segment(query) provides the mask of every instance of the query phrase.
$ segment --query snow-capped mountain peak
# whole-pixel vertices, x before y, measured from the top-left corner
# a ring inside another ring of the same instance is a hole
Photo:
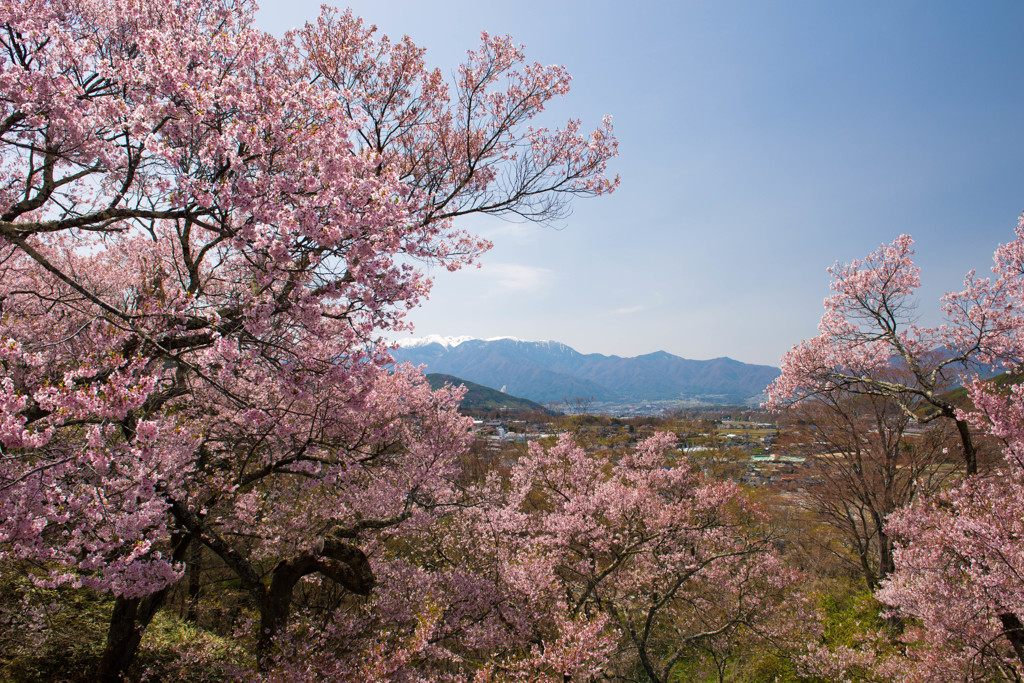
[[[484,341],[488,342],[502,340],[507,340],[519,342],[523,340],[510,336],[502,336],[483,339],[470,336],[445,336],[434,334],[421,337],[406,339],[402,339],[397,341],[398,346],[404,348],[414,348],[426,346],[432,344],[438,344],[447,349],[453,348],[467,341]]]
[[[392,354],[396,361],[426,366],[427,372],[446,374],[489,387],[506,387],[506,392],[541,402],[557,402],[573,397],[591,397],[597,401],[625,402],[702,400],[713,403],[739,403],[758,400],[764,389],[780,373],[777,368],[744,364],[727,358],[698,361],[683,358],[661,351],[630,358],[581,353],[557,341],[530,342],[511,337],[487,338],[430,336],[402,340]]]
[[[446,348],[451,348],[474,338],[469,336],[444,336],[433,334],[422,337],[397,340],[398,347],[413,348],[425,346],[436,343]]]

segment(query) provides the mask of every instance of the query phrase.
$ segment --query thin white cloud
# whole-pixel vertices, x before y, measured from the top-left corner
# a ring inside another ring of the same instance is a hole
[[[556,278],[555,273],[549,269],[514,263],[486,263],[476,272],[479,276],[493,281],[496,287],[501,289],[521,292],[541,290],[553,284]]]
[[[488,226],[478,232],[481,236],[497,244],[513,242],[520,245],[529,244],[544,236],[546,232],[543,228],[533,223],[499,222]]]

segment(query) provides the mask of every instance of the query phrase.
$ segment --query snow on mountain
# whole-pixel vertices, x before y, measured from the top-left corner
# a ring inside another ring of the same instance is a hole
[[[518,342],[525,341],[511,336],[502,336],[483,339],[470,336],[444,336],[433,334],[421,337],[397,340],[398,346],[402,348],[414,348],[426,346],[433,344],[439,344],[448,350],[468,341],[482,341],[489,342],[493,341],[506,340]]]
[[[689,360],[661,351],[630,358],[581,353],[557,341],[528,342],[512,337],[486,338],[431,336],[403,341],[393,353],[396,361],[426,366],[428,372],[448,374],[489,387],[505,387],[509,393],[543,403],[584,396],[599,401],[688,400],[698,399],[717,403],[755,401],[764,389],[779,373],[778,368],[745,364],[726,357],[703,361]]]
[[[434,334],[422,337],[402,339],[396,341],[397,345],[402,348],[416,348],[426,346],[432,344],[438,344],[446,348],[451,348],[475,338],[468,336],[443,336]]]

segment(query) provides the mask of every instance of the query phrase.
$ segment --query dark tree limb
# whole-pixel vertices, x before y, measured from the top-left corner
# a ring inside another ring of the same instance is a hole
[[[125,673],[134,660],[140,643],[146,629],[157,612],[163,605],[172,586],[170,585],[145,597],[130,598],[119,596],[115,599],[114,609],[111,615],[104,651],[100,659],[98,679],[104,683],[120,683]],[[172,552],[172,562],[183,561],[193,536],[186,534],[178,537]]]
[[[273,642],[278,633],[287,625],[294,587],[300,579],[310,574],[319,573],[355,594],[368,595],[376,582],[367,557],[356,547],[332,538],[326,538],[315,548],[303,551],[291,558],[280,562],[273,570],[269,587],[265,590],[260,604],[261,616],[261,626],[257,650],[257,658],[261,669],[265,669],[273,649]]]

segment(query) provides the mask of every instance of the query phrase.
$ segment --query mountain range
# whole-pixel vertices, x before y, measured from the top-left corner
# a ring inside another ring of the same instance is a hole
[[[679,401],[721,404],[756,402],[766,387],[780,372],[778,368],[744,363],[725,357],[706,360],[690,360],[662,351],[629,358],[596,354],[583,354],[564,344],[554,341],[525,341],[510,337],[487,339],[433,336],[403,341],[393,353],[396,361],[425,365],[427,372],[452,375],[541,403],[555,403],[579,397],[599,402]]]

